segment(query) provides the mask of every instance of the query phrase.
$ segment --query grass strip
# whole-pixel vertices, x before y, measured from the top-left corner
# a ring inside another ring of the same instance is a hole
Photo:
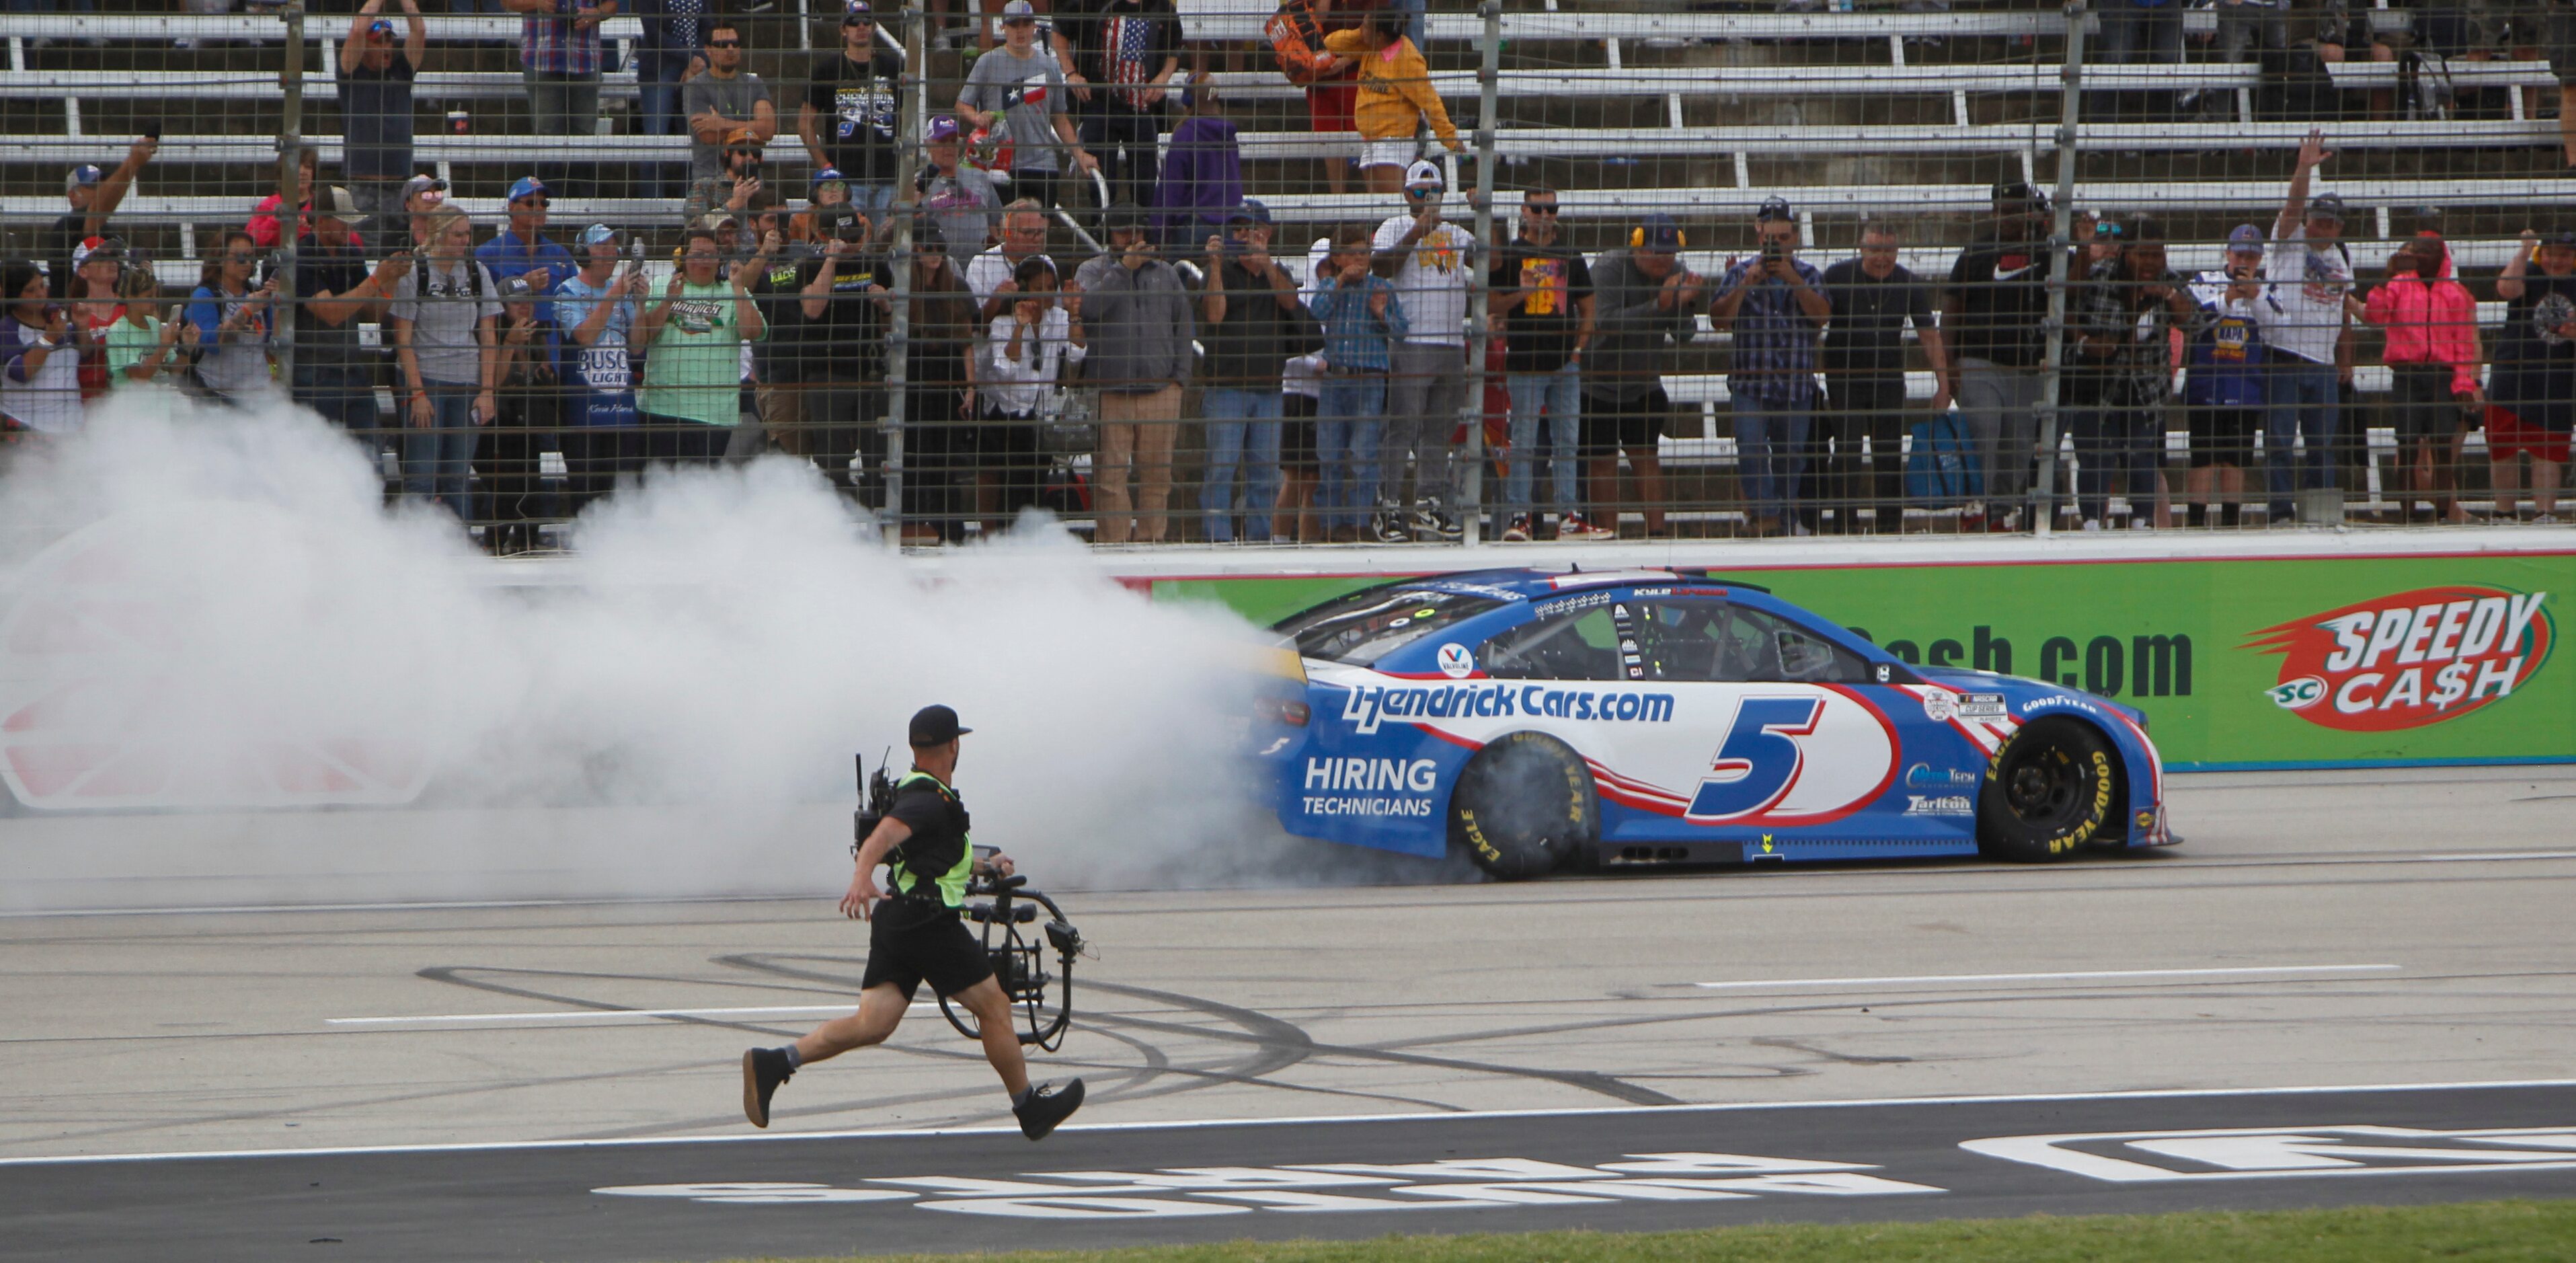
[[[1823,1225],[1761,1225],[1650,1233],[1566,1232],[1385,1237],[1358,1241],[1237,1241],[1201,1245],[1069,1251],[772,1259],[760,1263],[957,1263],[958,1259],[1002,1263],[1839,1263],[1862,1259],[1877,1263],[2201,1263],[2218,1260],[2260,1260],[2264,1263],[2392,1263],[2431,1260],[2489,1263],[2563,1263],[2576,1256],[2576,1201],[2518,1200],[2391,1207],[2377,1206],[2248,1212],[2221,1211],[2134,1215]]]

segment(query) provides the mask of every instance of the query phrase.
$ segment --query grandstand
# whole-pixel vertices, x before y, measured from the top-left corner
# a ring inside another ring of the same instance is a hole
[[[2409,10],[2382,1],[2354,25],[2389,52],[2316,63],[2259,45],[2226,60],[2211,8],[2188,12],[2177,62],[2103,64],[2099,16],[2083,17],[2093,57],[2074,65],[2066,11],[1972,0],[1809,13],[1763,3],[1719,6],[1512,0],[1497,14],[1433,11],[1424,24],[1433,85],[1473,147],[1448,162],[1452,187],[1471,187],[1484,160],[1507,225],[1513,189],[1558,188],[1570,236],[1588,250],[1615,248],[1644,214],[1672,214],[1690,234],[1685,266],[1713,276],[1753,248],[1752,211],[1773,196],[1793,206],[1812,263],[1851,257],[1864,216],[1907,219],[1906,266],[1938,278],[1984,214],[1999,179],[2054,189],[2065,161],[2077,209],[2161,217],[2185,271],[2215,266],[2228,229],[2249,221],[2269,230],[2300,138],[2321,125],[2338,155],[2319,177],[2352,207],[2348,249],[2365,284],[2392,250],[2425,226],[2445,232],[2465,276],[2493,273],[2525,227],[2542,227],[2576,196],[2554,113],[2556,79],[2546,61],[2446,59]],[[279,5],[217,15],[14,12],[0,16],[0,220],[17,255],[64,210],[62,171],[85,161],[112,166],[139,132],[158,128],[160,153],[114,214],[115,233],[150,254],[165,286],[194,285],[202,258],[275,187],[289,64],[302,101],[297,140],[318,150],[328,184],[342,154],[333,69],[354,2],[313,6],[291,58]],[[609,18],[596,131],[579,136],[534,136],[520,72],[517,16],[428,14],[430,66],[417,82],[417,166],[446,180],[485,234],[501,221],[510,182],[540,167],[584,176],[551,204],[551,235],[565,241],[592,221],[648,233],[661,260],[679,242],[680,202],[641,178],[654,166],[677,182],[689,139],[644,133],[635,67],[642,24],[632,15]],[[1263,12],[1182,5],[1192,49],[1182,74],[1203,70],[1239,129],[1244,188],[1279,218],[1281,258],[1302,274],[1304,240],[1395,213],[1392,196],[1330,191],[1327,168],[1356,150],[1350,134],[1319,132],[1262,43]],[[1745,527],[1725,409],[1731,340],[1702,318],[1664,377],[1682,420],[1662,442],[1682,529],[1730,532]],[[792,122],[809,64],[837,46],[837,7],[824,0],[786,0],[736,19],[747,35],[746,65],[775,90],[783,125],[768,152],[773,185],[802,190],[811,171]],[[2348,444],[2343,488],[2353,514],[2402,521],[2388,429],[2373,401],[2388,381],[2367,331],[2355,347],[2366,442]],[[955,98],[973,39],[915,40],[933,112]],[[1051,246],[1060,260],[1082,255],[1095,196],[1078,190]],[[1194,522],[1192,426],[1184,426],[1175,521]],[[1926,401],[1936,383],[1917,352],[1908,391]],[[2084,121],[2062,130],[2068,90],[2081,91]],[[2480,321],[2492,334],[2503,309],[2483,287]]]

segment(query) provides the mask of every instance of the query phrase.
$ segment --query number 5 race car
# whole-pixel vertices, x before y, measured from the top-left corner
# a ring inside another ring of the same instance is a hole
[[[1499,570],[1395,581],[1349,594],[1283,620],[1279,675],[1257,708],[1252,747],[1276,790],[1275,813],[1292,834],[1430,857],[1458,849],[1498,877],[1533,877],[1572,861],[1609,866],[1978,854],[2025,862],[2060,858],[2083,849],[2170,845],[2160,762],[2140,711],[2045,682],[1961,669],[1915,667],[1756,586],[1685,571],[1567,572]]]

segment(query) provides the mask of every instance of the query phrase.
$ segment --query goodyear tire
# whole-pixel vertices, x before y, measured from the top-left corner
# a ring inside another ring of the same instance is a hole
[[[1977,806],[1979,850],[1990,857],[2020,862],[2059,860],[2116,830],[2123,817],[2123,787],[2117,755],[2100,732],[2075,719],[2052,717],[2021,726],[1989,763]]]
[[[1583,760],[1561,741],[1538,732],[1511,733],[1490,743],[1464,767],[1449,799],[1449,844],[1489,874],[1508,880],[1540,876],[1589,851],[1598,833],[1598,808],[1593,781]]]

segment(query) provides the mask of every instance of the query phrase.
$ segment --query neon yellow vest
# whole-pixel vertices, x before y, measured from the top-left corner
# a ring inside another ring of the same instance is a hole
[[[970,838],[961,836],[959,858],[944,872],[928,876],[926,880],[936,887],[945,905],[952,908],[962,907],[972,868],[973,850]],[[902,848],[898,847],[889,860],[890,877],[896,891],[905,895],[916,895],[925,881],[925,876],[911,869]],[[908,773],[896,783],[898,791],[919,781],[929,783],[941,797],[953,807],[957,805],[956,795],[946,785],[930,774],[916,769]]]

